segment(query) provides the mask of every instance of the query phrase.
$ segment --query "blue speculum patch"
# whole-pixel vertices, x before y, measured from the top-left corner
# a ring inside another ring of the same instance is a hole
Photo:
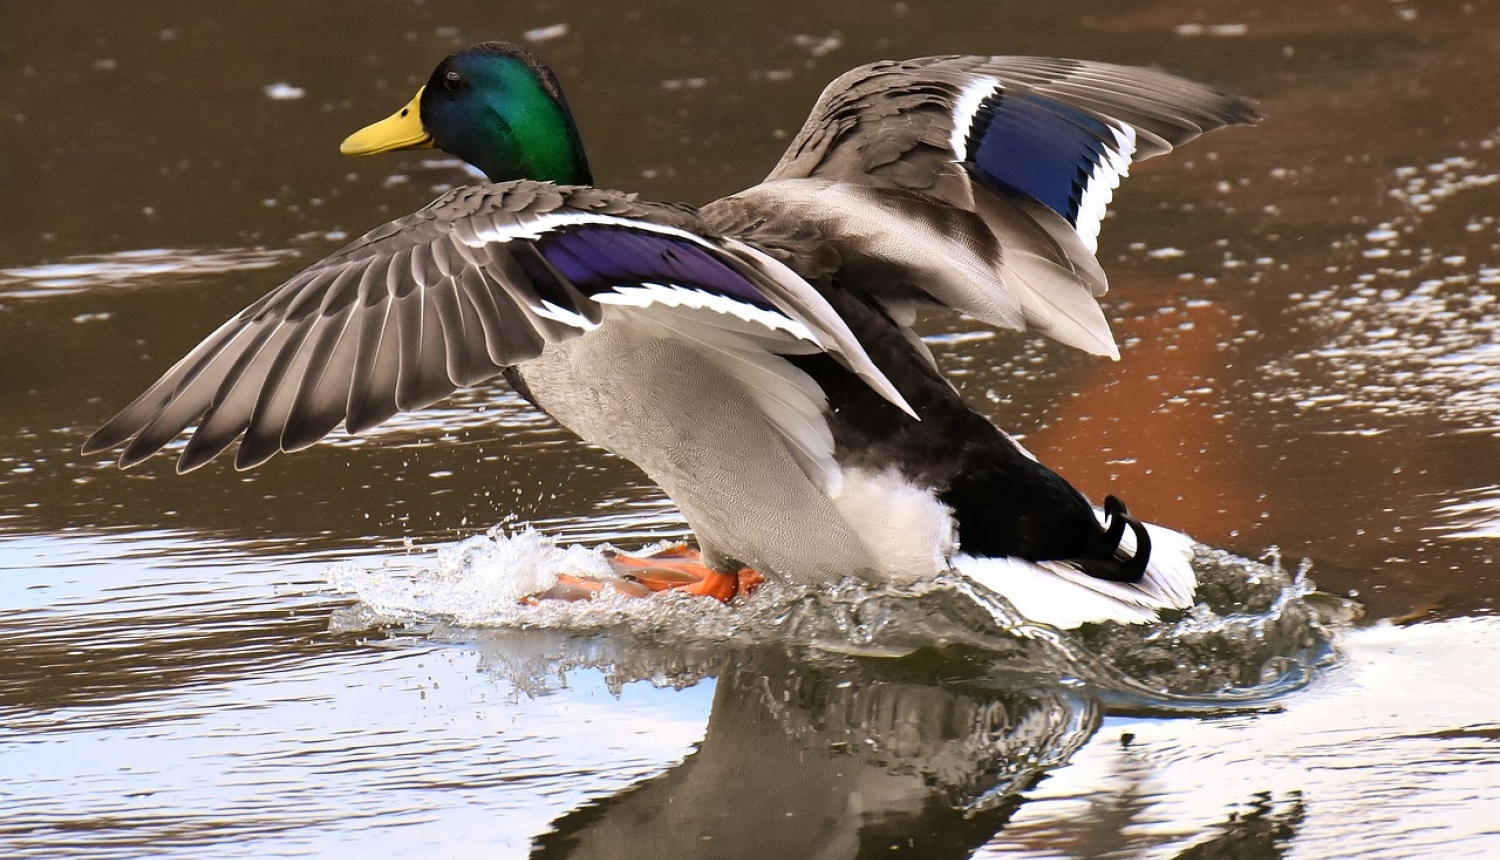
[[[777,310],[755,285],[732,266],[690,241],[647,231],[615,226],[584,226],[548,233],[535,242],[542,256],[577,288],[590,295],[622,286],[652,284],[675,285],[725,296],[761,309]]]
[[[1081,200],[1096,166],[1106,160],[1106,141],[1114,142],[1114,133],[1106,123],[1083,111],[1033,93],[1010,94],[999,91],[982,104],[970,129],[969,154],[980,181],[1004,191],[1019,191],[1045,205],[1076,226]]]

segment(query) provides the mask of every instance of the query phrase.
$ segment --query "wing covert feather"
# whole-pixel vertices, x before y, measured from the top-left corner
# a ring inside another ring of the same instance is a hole
[[[816,290],[766,254],[717,234],[689,207],[642,203],[622,193],[521,181],[456,189],[417,213],[382,226],[287,281],[222,326],[87,440],[85,452],[125,445],[121,465],[135,465],[197,423],[178,460],[179,470],[197,469],[240,439],[236,467],[252,468],[276,453],[310,446],[342,423],[354,434],[402,412],[419,409],[540,355],[547,345],[587,334],[611,312],[600,296],[648,308],[657,302],[693,305],[701,314],[731,314],[767,330],[767,342],[795,351],[799,339],[832,353],[899,402],[900,398]]]

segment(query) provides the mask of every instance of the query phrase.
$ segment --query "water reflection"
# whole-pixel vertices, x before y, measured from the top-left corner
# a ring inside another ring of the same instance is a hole
[[[478,646],[481,669],[527,697],[565,694],[578,679],[598,673],[618,692],[644,681],[668,690],[715,684],[703,739],[679,764],[571,810],[535,841],[535,857],[750,856],[875,856],[963,857],[1009,843],[1006,824],[1044,775],[1067,764],[1096,733],[1106,713],[1227,715],[1278,707],[1326,666],[1332,636],[1304,581],[1278,567],[1206,552],[1197,561],[1206,601],[1195,613],[1156,627],[1101,627],[1067,634],[1027,625],[995,596],[943,581],[912,592],[848,584],[831,592],[795,593],[770,585],[737,609],[689,600],[518,607],[515,598],[553,568],[587,564],[575,546],[563,554],[533,532],[468,539],[408,568],[340,569],[334,580],[363,601],[333,617],[336,630],[376,630],[394,623],[400,636]],[[1210,829],[1214,837],[1191,850],[1277,851],[1302,813],[1247,796],[1249,809]],[[1141,826],[1152,798],[1115,786],[1107,799],[1071,825],[1070,839],[1116,845]],[[629,746],[629,724],[591,729]],[[1037,833],[1021,831],[1016,844],[1036,848]]]
[[[1452,539],[1488,541],[1500,540],[1500,486],[1486,486],[1461,493],[1458,497],[1437,507],[1438,521],[1428,529],[1439,532]]]
[[[1297,791],[1282,799],[1265,792],[1254,793],[1225,812],[1223,820],[1204,824],[1205,835],[1184,849],[1167,836],[1143,839],[1134,833],[1150,825],[1149,769],[1141,768],[1120,776],[1133,780],[1117,793],[1102,796],[1075,817],[1040,827],[1013,826],[974,857],[1014,856],[1021,852],[1040,857],[1062,856],[1084,858],[1130,856],[1129,852],[1149,852],[1176,860],[1277,860],[1292,854],[1307,813],[1306,803]]]
[[[64,261],[30,266],[0,269],[0,298],[31,299],[53,297],[101,289],[157,287],[176,279],[202,279],[206,276],[219,277],[228,272],[257,270],[271,267],[298,255],[294,250],[232,249],[216,250],[144,249],[107,254],[74,256]]]
[[[893,661],[863,660],[836,666],[807,665],[774,648],[724,654],[705,736],[695,751],[671,770],[562,816],[537,842],[536,858],[635,858],[645,856],[748,858],[791,857],[848,858],[867,856],[966,857],[1001,829],[1027,790],[1045,772],[1062,764],[1097,730],[1101,713],[1098,702],[1064,688],[1009,688],[949,655],[924,653]]]
[[[618,690],[643,677],[663,686],[690,686],[716,679],[703,739],[678,764],[610,794],[593,798],[558,818],[534,841],[533,858],[598,858],[656,856],[755,858],[772,856],[833,858],[887,856],[954,858],[1020,853],[1029,856],[1097,857],[1125,846],[1175,842],[1141,837],[1160,820],[1156,762],[1119,755],[1108,778],[1094,778],[1090,802],[1061,816],[1044,811],[1010,825],[1047,776],[1065,766],[1092,740],[1131,747],[1132,732],[1096,740],[1108,709],[1098,687],[1060,682],[1025,658],[964,646],[928,646],[898,658],[843,657],[779,645],[724,647],[668,645],[616,632],[609,636],[547,632],[447,630],[439,635],[477,642],[485,671],[527,690],[566,689],[569,675],[601,670]],[[1231,803],[1223,821],[1208,822],[1181,852],[1161,856],[1280,858],[1306,812],[1298,792],[1281,797],[1253,791]]]
[[[0,541],[1,631],[0,750],[8,778],[0,851],[11,857],[223,855],[250,844],[263,856],[431,856],[459,844],[513,856],[642,856],[643,846],[687,856],[862,856],[1094,857],[1127,847],[1165,857],[1276,857],[1290,844],[1326,850],[1370,800],[1426,798],[1429,818],[1478,833],[1462,798],[1500,801],[1475,765],[1491,757],[1495,731],[1485,688],[1471,681],[1492,675],[1494,625],[1485,620],[1348,633],[1346,663],[1297,677],[1283,665],[1326,639],[1297,580],[1273,567],[1215,555],[1199,559],[1208,601],[1230,603],[1242,612],[1197,612],[1156,628],[1108,628],[1055,637],[1016,627],[978,595],[938,589],[917,596],[852,592],[726,609],[680,600],[667,613],[555,619],[554,626],[457,626],[435,610],[393,625],[329,593],[327,556],[298,556],[167,532],[125,543],[119,536],[81,534]],[[422,555],[344,559],[396,578]],[[464,585],[440,593],[409,588],[407,609],[437,610]],[[1342,814],[1303,820],[1302,792]],[[1217,720],[1162,720],[1161,713],[1218,713]],[[1413,785],[1409,767],[1419,759],[1432,780]],[[1259,691],[1251,709],[1226,683]],[[1260,586],[1228,595],[1219,590],[1259,578]],[[1312,677],[1312,693],[1284,694]]]
[[[1354,631],[1339,643],[1345,662],[1311,692],[1288,700],[1283,712],[1209,720],[1160,721],[1110,716],[1093,741],[1035,791],[1005,833],[1035,832],[1048,837],[1070,833],[1073,819],[1106,798],[1132,791],[1143,808],[1118,847],[1139,852],[1158,845],[1203,845],[1197,856],[1234,856],[1235,842],[1217,842],[1262,806],[1261,822],[1279,818],[1296,829],[1281,850],[1294,856],[1384,858],[1489,856],[1495,844],[1495,812],[1500,810],[1500,786],[1476,763],[1495,760],[1494,687],[1472,681],[1493,674],[1497,660],[1492,638],[1500,629],[1494,618],[1400,626],[1384,625]],[[1170,856],[1155,848],[1149,856]],[[1248,856],[1280,856],[1268,851]]]
[[[292,670],[336,656],[342,645],[326,635],[320,562],[281,566],[272,582],[265,579],[266,562],[257,560],[250,547],[220,544],[189,535],[155,532],[107,542],[91,534],[0,540],[0,584],[7,609],[0,631],[8,646],[0,652],[0,713],[13,732],[57,727],[62,716],[67,730],[116,728],[153,721],[151,705],[176,709],[173,700],[193,700],[206,687],[221,686],[260,672]],[[214,571],[214,582],[203,581],[204,568]]]

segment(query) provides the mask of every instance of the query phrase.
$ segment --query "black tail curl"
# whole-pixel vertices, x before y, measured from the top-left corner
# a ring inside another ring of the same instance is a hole
[[[1112,556],[1109,560],[1086,559],[1076,562],[1082,571],[1092,577],[1114,582],[1137,583],[1143,578],[1150,559],[1152,544],[1146,528],[1139,520],[1130,515],[1124,503],[1112,495],[1106,497],[1103,507],[1107,522],[1104,536]],[[1132,530],[1136,545],[1133,555],[1126,555],[1120,544],[1127,526]]]

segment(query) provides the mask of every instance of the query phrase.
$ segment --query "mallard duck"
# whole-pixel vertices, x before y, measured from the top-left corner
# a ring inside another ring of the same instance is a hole
[[[1253,103],[1159,71],[1074,60],[953,55],[864,65],[834,80],[765,182],[702,207],[640,201],[630,194],[595,187],[577,127],[553,71],[524,48],[492,41],[446,57],[405,108],[347,138],[341,150],[352,155],[437,146],[484,172],[491,182],[453,189],[419,211],[377,228],[287,281],[228,321],[88,439],[86,453],[123,445],[120,465],[134,466],[196,424],[177,461],[178,471],[197,469],[238,440],[237,469],[313,445],[341,424],[353,434],[497,376],[581,438],[634,462],[676,502],[700,546],[701,591],[727,598],[741,569],[815,585],[850,576],[902,584],[955,568],[1010,597],[1024,614],[1066,626],[1092,620],[1141,621],[1192,602],[1191,542],[1178,532],[1140,522],[1113,495],[1099,508],[959,397],[911,326],[919,306],[943,305],[1001,329],[1033,330],[1093,354],[1119,358],[1099,301],[1107,282],[1094,253],[1104,207],[1131,162],[1161,154],[1210,130],[1257,119]]]

